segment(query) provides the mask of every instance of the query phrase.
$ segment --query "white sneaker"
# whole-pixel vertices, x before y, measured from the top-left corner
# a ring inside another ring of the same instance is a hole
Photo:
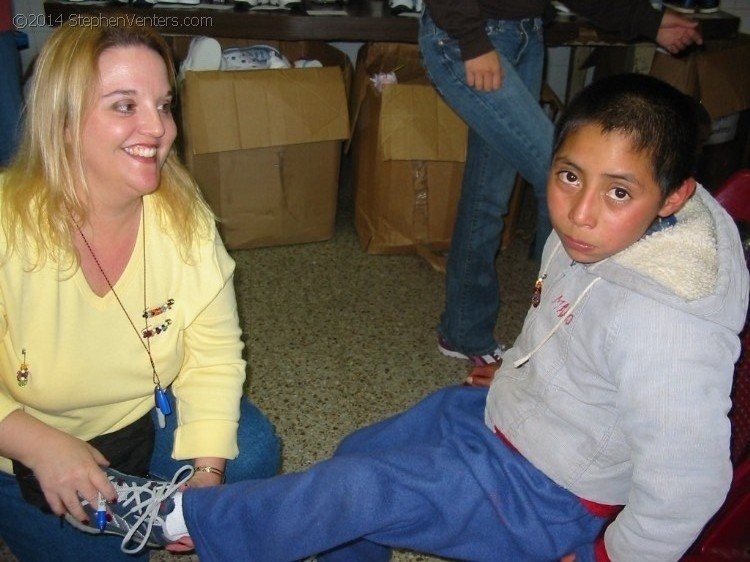
[[[319,60],[311,59],[299,59],[294,62],[294,68],[319,68],[323,66]]]
[[[97,527],[97,512],[100,507],[82,499],[81,504],[89,517],[87,523],[81,523],[69,514],[64,518],[78,530],[91,534],[109,534],[122,536],[121,551],[127,554],[135,554],[143,550],[148,546],[163,547],[172,541],[165,533],[165,519],[175,508],[174,497],[180,487],[192,477],[194,470],[192,466],[185,465],[176,472],[171,481],[152,480],[124,474],[108,468],[104,471],[117,492],[117,501],[107,505],[108,518],[103,529]]]
[[[282,55],[272,54],[268,60],[268,69],[285,69],[293,67],[286,58]]]
[[[398,14],[404,12],[409,12],[414,11],[415,5],[415,0],[388,0],[388,4],[391,10],[394,14]]]
[[[180,66],[179,78],[183,79],[186,71],[193,71],[220,70],[222,61],[222,50],[220,44],[216,39],[205,36],[197,36],[192,39],[189,47],[187,56]]]
[[[255,46],[225,49],[222,55],[222,59],[221,70],[242,70],[265,69],[292,68],[290,62],[276,49],[267,45],[253,45]]]
[[[275,0],[275,2],[279,7],[287,9],[292,9],[298,7],[302,7],[302,0]]]

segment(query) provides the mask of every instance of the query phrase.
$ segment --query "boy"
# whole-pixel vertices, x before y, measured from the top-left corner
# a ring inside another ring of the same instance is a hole
[[[400,415],[358,431],[345,439],[334,457],[300,473],[177,494],[158,484],[152,501],[138,479],[110,474],[120,496],[113,513],[123,515],[137,496],[151,506],[155,523],[151,542],[193,541],[202,562],[234,560],[289,561],[320,553],[319,561],[388,561],[391,547],[408,548],[454,559],[485,561],[615,560],[677,561],[722,503],[731,480],[728,410],[732,376],[748,302],[748,276],[735,224],[694,178],[699,123],[692,99],[656,79],[641,75],[624,75],[600,80],[582,92],[565,112],[557,128],[547,194],[554,231],[545,247],[541,272],[521,335],[507,354],[489,389],[462,387],[443,389]],[[131,516],[113,521],[106,530],[120,534],[139,524]]]

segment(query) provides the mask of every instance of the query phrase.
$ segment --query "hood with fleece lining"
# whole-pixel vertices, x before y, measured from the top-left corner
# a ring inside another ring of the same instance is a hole
[[[677,309],[707,320],[739,333],[745,324],[748,304],[748,272],[737,228],[731,217],[705,189],[698,185],[694,195],[676,216],[676,224],[648,235],[616,255],[596,263],[584,266],[592,276],[592,280],[578,296],[567,312],[572,312],[599,280],[605,280]],[[522,365],[546,343],[566,320],[565,314],[552,329],[527,353],[513,362],[514,367]],[[548,264],[562,251],[560,238],[553,232],[548,242],[555,245],[547,260]]]
[[[748,272],[738,232],[733,220],[713,197],[703,187],[698,186],[695,194],[676,216],[677,220],[675,225],[649,235],[607,260],[590,266],[590,272],[605,280],[628,288],[640,294],[696,316],[704,318],[738,332],[744,327],[748,302]]]

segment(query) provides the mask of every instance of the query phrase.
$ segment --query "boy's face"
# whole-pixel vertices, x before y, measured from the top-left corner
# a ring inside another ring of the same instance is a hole
[[[646,153],[633,151],[628,137],[614,132],[603,134],[599,125],[586,125],[569,136],[554,156],[548,183],[547,195],[552,224],[569,256],[579,263],[593,263],[614,255],[640,239],[657,216],[667,216],[673,212],[668,202],[662,203],[661,189],[652,175],[650,159]]]

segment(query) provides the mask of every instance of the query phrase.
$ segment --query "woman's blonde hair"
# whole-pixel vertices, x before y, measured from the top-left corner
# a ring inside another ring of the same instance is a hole
[[[0,221],[7,241],[5,258],[15,251],[34,258],[34,265],[41,265],[48,258],[68,267],[79,263],[72,243],[76,228],[72,215],[82,222],[87,216],[87,209],[77,194],[76,187],[86,190],[81,138],[84,123],[99,77],[98,61],[104,50],[119,47],[144,46],[156,52],[165,62],[170,84],[176,94],[176,80],[171,50],[162,37],[150,28],[130,26],[86,26],[64,25],[53,32],[37,59],[27,102],[22,140],[17,156],[3,175],[2,202]],[[197,237],[209,235],[213,228],[214,217],[190,174],[181,163],[173,146],[161,170],[161,181],[154,195],[160,220],[174,238],[186,260]]]

